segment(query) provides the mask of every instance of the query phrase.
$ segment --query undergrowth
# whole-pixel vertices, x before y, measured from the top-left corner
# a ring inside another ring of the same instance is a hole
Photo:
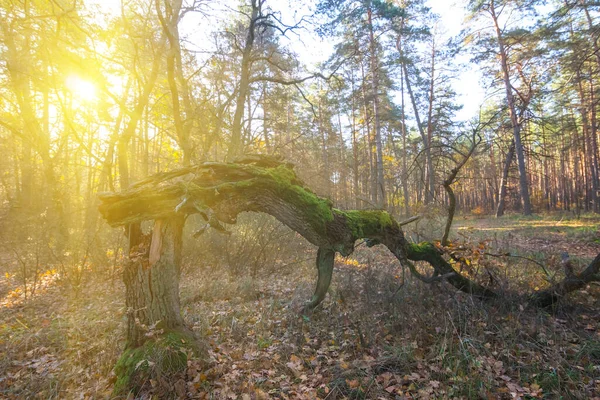
[[[429,285],[410,278],[384,248],[359,246],[351,258],[337,257],[333,283],[326,300],[310,315],[301,315],[302,307],[312,294],[316,278],[315,251],[296,242],[292,258],[271,257],[268,265],[258,269],[228,268],[226,258],[221,265],[215,257],[210,264],[193,264],[190,256],[181,279],[182,312],[188,326],[207,344],[211,361],[209,365],[191,356],[185,370],[173,383],[173,396],[202,399],[247,398],[257,399],[284,398],[370,399],[375,398],[543,398],[587,399],[600,396],[600,287],[592,286],[567,298],[558,308],[550,312],[528,307],[520,293],[550,284],[538,265],[525,259],[490,257],[482,253],[499,251],[493,240],[479,241],[458,236],[450,250],[456,254],[455,268],[477,280],[493,286],[505,296],[495,302],[480,302],[442,282]],[[0,331],[0,398],[110,398],[115,381],[113,369],[124,347],[122,286],[99,278],[79,291],[87,295],[77,297],[60,278],[25,302],[2,303]],[[546,262],[548,272],[558,280],[563,272],[559,262],[546,253],[535,260]],[[146,395],[153,394],[153,384],[149,382]],[[419,264],[422,273],[432,273]],[[472,262],[459,261],[468,255]]]

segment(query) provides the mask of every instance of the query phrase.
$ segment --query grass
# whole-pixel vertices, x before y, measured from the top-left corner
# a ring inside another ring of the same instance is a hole
[[[500,218],[457,218],[454,225],[454,237],[461,239],[465,237],[472,241],[479,240],[486,240],[491,241],[498,245],[530,251],[542,250],[546,253],[558,252],[569,250],[576,255],[591,258],[597,254],[598,244],[600,244],[600,217],[593,215],[583,215],[579,218],[559,213],[554,213],[527,217],[514,214]]]

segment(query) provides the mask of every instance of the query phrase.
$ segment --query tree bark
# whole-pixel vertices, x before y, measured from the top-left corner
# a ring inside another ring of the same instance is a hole
[[[498,197],[498,203],[496,213],[496,218],[503,216],[505,211],[506,203],[506,195],[508,184],[508,177],[510,169],[510,166],[514,157],[514,153],[515,149],[514,141],[511,141],[506,157],[504,164],[503,169]]]
[[[242,120],[244,112],[246,98],[248,94],[250,79],[251,57],[255,39],[255,28],[257,19],[260,13],[260,9],[264,0],[251,0],[252,9],[245,44],[242,53],[242,59],[238,92],[235,111],[232,124],[232,133],[230,145],[228,149],[227,158],[231,159],[239,155],[243,147],[242,134]]]
[[[502,72],[513,133],[515,151],[518,163],[521,200],[523,208],[523,215],[532,215],[532,208],[529,193],[529,186],[525,162],[524,151],[521,136],[521,122],[517,113],[516,107],[511,85],[508,64],[508,57],[498,19],[493,2],[490,3],[490,11],[495,27]]]
[[[359,184],[359,163],[358,150],[359,152],[357,133],[355,112],[356,108],[355,103],[355,96],[351,96],[351,116],[352,152],[353,158],[352,162],[353,184],[353,203],[357,209],[360,203],[359,197],[362,195]],[[354,93],[354,75],[352,74],[351,82],[352,88],[352,93]]]
[[[547,289],[538,292],[532,295],[530,299],[531,303],[539,307],[546,307],[553,306],[569,293],[584,287],[591,282],[596,282],[600,281],[600,253],[585,270],[578,274],[567,275],[566,278]]]
[[[170,382],[165,381],[164,377],[184,372],[187,365],[188,353],[193,352],[201,361],[205,356],[204,347],[197,341],[193,332],[186,327],[180,312],[179,285],[183,226],[185,217],[181,215],[174,215],[166,218],[155,219],[152,233],[146,235],[141,232],[139,223],[128,224],[129,248],[129,256],[123,271],[123,279],[126,288],[127,338],[125,349],[115,367],[115,372],[117,380],[114,386],[114,395],[118,397],[131,393],[135,395],[146,388],[151,384],[153,391],[159,390],[151,382],[158,382],[161,391],[172,393],[173,388]]]
[[[183,165],[185,166],[190,164],[192,156],[192,147],[190,141],[190,130],[191,106],[187,84],[183,76],[181,61],[181,45],[178,26],[182,4],[182,0],[169,0],[165,1],[165,12],[163,16],[160,0],[155,0],[155,4],[160,23],[168,42],[168,49],[166,55],[167,77],[171,98],[174,124],[178,143],[183,153]],[[180,88],[177,86],[182,86],[181,90],[183,94],[184,104],[186,113],[185,118],[182,115],[180,104]]]
[[[5,56],[8,75],[8,83],[15,96],[22,122],[23,133],[23,168],[22,172],[24,195],[31,194],[33,182],[34,166],[31,151],[34,150],[39,156],[42,162],[42,170],[47,191],[50,193],[50,199],[49,210],[56,226],[55,236],[58,247],[62,248],[67,242],[69,234],[63,201],[64,197],[55,170],[54,159],[51,153],[52,146],[49,130],[45,129],[40,122],[35,105],[35,94],[31,89],[34,72],[32,68],[35,64],[31,54],[30,31],[23,36],[11,29],[15,24],[4,21],[0,26],[4,39],[3,44],[6,48]],[[26,1],[24,12],[27,19],[31,17],[28,3]],[[17,41],[21,39],[21,44]]]
[[[136,248],[144,248],[140,263],[133,246],[132,262],[125,277],[128,283],[128,310],[132,313],[130,317],[130,339],[135,343],[139,338],[139,329],[135,323],[136,317],[146,326],[160,322],[167,327],[182,327],[177,294],[179,252],[181,244],[181,223],[175,220],[185,214],[200,213],[212,227],[222,230],[220,222],[235,223],[238,214],[242,212],[263,212],[271,215],[319,248],[317,263],[319,274],[317,289],[307,308],[314,308],[322,301],[329,285],[335,252],[347,257],[353,252],[355,241],[365,238],[368,246],[384,244],[403,265],[409,267],[415,276],[426,281],[430,281],[415,270],[409,260],[428,262],[434,269],[436,275],[442,276],[457,289],[481,298],[498,297],[494,291],[460,274],[443,258],[443,250],[430,243],[413,244],[406,241],[401,226],[387,212],[380,210],[340,210],[332,207],[331,201],[319,197],[303,185],[289,164],[284,164],[274,157],[249,156],[234,163],[206,163],[156,175],[134,185],[127,192],[102,194],[100,211],[106,220],[113,226],[133,224],[150,219],[157,220],[150,243]],[[598,279],[599,257],[588,269],[576,277],[587,283]],[[571,284],[568,277],[563,289],[558,292],[561,296],[581,286]],[[166,275],[164,284],[153,280]],[[545,301],[534,301],[544,306]],[[461,168],[459,163],[453,174]]]
[[[305,310],[312,310],[324,300],[331,282],[334,264],[335,254],[335,250],[328,248],[320,247],[317,252],[316,266],[318,274],[318,278],[316,286],[315,293],[309,302],[305,306]]]
[[[369,7],[367,11],[369,32],[370,55],[370,59],[372,78],[371,82],[372,86],[374,121],[376,156],[376,172],[377,194],[377,203],[380,208],[386,208],[386,203],[385,190],[382,142],[381,134],[379,94],[379,70],[376,45],[373,28],[372,19],[372,9]]]
[[[134,109],[129,113],[130,118],[123,132],[119,138],[117,146],[118,152],[118,163],[120,183],[120,187],[122,190],[127,188],[130,183],[130,174],[128,156],[128,146],[137,129],[144,110],[148,104],[150,97],[158,76],[160,64],[160,58],[155,56],[150,74],[147,80],[144,84],[141,93],[137,99]],[[159,46],[161,49],[165,41],[163,37]]]
[[[427,133],[425,146],[431,150],[433,135],[433,116],[435,96],[435,83],[436,63],[435,65],[436,57],[436,48],[435,35],[432,38],[431,60],[428,104],[427,127]],[[431,198],[435,198],[435,174],[433,170],[433,163],[431,154],[429,154],[428,159],[426,182],[426,186]]]
[[[366,132],[365,138],[366,144],[365,148],[368,153],[369,163],[370,182],[370,199],[373,205],[378,203],[377,198],[378,193],[377,186],[377,174],[376,161],[373,155],[373,141],[374,143],[370,121],[370,116],[368,106],[368,97],[366,91],[366,77],[363,65],[361,61],[361,72],[362,76],[361,91],[363,99],[363,105],[364,117]],[[366,183],[365,187],[369,187]]]
[[[131,231],[129,237],[129,258],[124,268],[123,279],[126,289],[127,325],[127,347],[134,348],[140,346],[147,340],[149,331],[157,329],[170,330],[180,330],[185,328],[180,312],[179,291],[179,282],[182,241],[183,219],[182,215],[169,218],[156,220],[151,234],[145,235],[138,230]]]
[[[408,155],[407,142],[406,121],[405,114],[404,89],[404,71],[405,70],[401,69],[401,122],[403,151],[402,156],[402,168],[401,175],[404,201],[405,215],[408,217],[410,214],[409,194],[408,187],[408,176],[407,159]]]
[[[426,167],[429,175],[433,170],[433,162],[432,158],[431,149],[428,143],[427,136],[423,128],[418,110],[416,101],[410,82],[408,75],[408,70],[405,62],[403,62],[402,67],[404,73],[404,77],[408,93],[410,98],[418,128],[423,143],[426,160]],[[430,189],[430,184],[426,182],[425,192],[425,196],[424,203],[429,204],[433,199],[433,194]],[[426,173],[426,181],[428,175]]]

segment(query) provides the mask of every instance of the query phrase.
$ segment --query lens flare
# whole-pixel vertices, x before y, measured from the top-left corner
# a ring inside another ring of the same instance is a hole
[[[81,102],[90,102],[96,99],[96,86],[91,82],[74,75],[72,75],[67,77],[66,82],[66,86],[73,96],[73,97]]]

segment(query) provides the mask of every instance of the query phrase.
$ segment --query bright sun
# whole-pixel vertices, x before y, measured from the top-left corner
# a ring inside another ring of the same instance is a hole
[[[96,99],[96,89],[95,85],[91,82],[74,75],[66,77],[66,86],[68,90],[72,93],[73,97],[82,102],[88,102],[92,101]]]

